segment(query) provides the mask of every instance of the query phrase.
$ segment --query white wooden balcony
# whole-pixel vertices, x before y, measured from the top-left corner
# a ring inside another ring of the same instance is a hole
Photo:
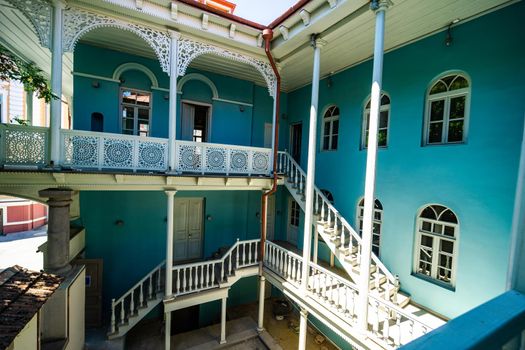
[[[168,172],[196,174],[225,175],[265,176],[271,174],[271,149],[254,147],[184,141],[176,141],[176,169],[168,169],[168,139],[74,130],[60,130],[60,157],[59,164],[52,164],[66,169],[88,171],[100,171],[104,170],[142,172]],[[50,165],[49,152],[49,128],[2,124],[0,128],[0,165],[5,169],[40,169]]]

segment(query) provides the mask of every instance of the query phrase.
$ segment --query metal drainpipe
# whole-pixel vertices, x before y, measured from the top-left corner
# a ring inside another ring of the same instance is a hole
[[[270,42],[273,37],[273,30],[269,28],[265,28],[262,35],[265,42],[265,52],[269,60],[276,77],[275,106],[274,142],[273,157],[273,185],[271,189],[263,193],[261,203],[262,210],[261,231],[260,256],[260,266],[259,273],[262,277],[262,272],[265,250],[265,243],[267,231],[267,201],[268,197],[276,192],[277,188],[277,168],[278,148],[280,101],[280,92],[281,78],[278,71],[273,57],[270,51]]]

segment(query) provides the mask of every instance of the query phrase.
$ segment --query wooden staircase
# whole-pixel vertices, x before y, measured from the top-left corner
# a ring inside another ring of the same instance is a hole
[[[158,265],[142,279],[119,298],[112,300],[111,321],[110,331],[107,335],[109,339],[122,337],[156,306],[163,301],[166,309],[174,310],[218,299],[228,294],[228,289],[241,278],[258,274],[260,240],[255,240],[237,241],[221,258],[187,264],[177,265],[172,266],[173,280],[173,293],[166,297],[164,284],[165,280],[165,261]]]
[[[341,264],[353,282],[357,283],[360,273],[361,243],[361,237],[350,225],[325,196],[320,189],[314,186],[314,215],[315,229]],[[372,294],[401,307],[406,306],[410,301],[410,297],[399,292],[400,285],[398,277],[390,272],[372,251],[370,271],[370,287]],[[306,174],[292,157],[287,152],[279,152],[278,159],[278,172],[285,176],[284,184],[300,207],[305,211],[305,192]]]

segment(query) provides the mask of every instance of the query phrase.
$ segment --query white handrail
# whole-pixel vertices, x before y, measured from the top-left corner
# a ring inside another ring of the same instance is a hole
[[[414,331],[417,327],[422,335],[434,328],[414,315],[404,310],[391,302],[377,296],[370,295],[369,306],[373,311],[369,316],[369,322],[372,329],[369,333],[376,342],[390,346],[393,342],[396,346],[401,344],[401,338],[412,340],[417,337]],[[359,291],[355,284],[341,276],[310,261],[309,278],[310,284],[307,290],[307,295],[322,304],[336,314],[350,324],[354,324],[356,320],[354,316],[354,304]],[[266,252],[264,262],[265,266],[290,282],[300,284],[300,276],[295,275],[298,266],[288,267],[296,261],[302,262],[302,257],[274,243],[266,241]],[[390,321],[394,321],[398,332],[394,335],[389,332]],[[406,331],[402,327],[401,322],[407,322]],[[379,323],[383,323],[383,331],[379,331]]]
[[[119,298],[113,302],[115,303],[113,304],[117,304],[124,300],[130,293],[140,286],[147,280],[156,272],[160,269],[165,265],[165,260],[164,260],[147,274],[138,282]]]
[[[173,295],[176,296],[195,292],[213,288],[217,286],[218,281],[224,280],[228,276],[233,274],[237,269],[258,264],[259,252],[257,245],[261,240],[257,239],[241,241],[238,239],[225,253],[221,258],[217,259],[178,265],[173,265],[172,270],[175,274],[175,279]],[[215,275],[215,268],[218,264],[219,268],[218,275]],[[235,263],[233,260],[233,252],[236,252],[235,259]]]
[[[325,204],[330,211],[334,214],[334,221],[336,217],[341,223],[348,231],[353,239],[360,245],[362,244],[362,239],[353,228],[324,195],[317,186],[314,186],[315,196],[320,197],[322,201],[321,205]],[[371,260],[377,267],[388,279],[395,287],[398,287],[398,281],[397,277],[393,275],[372,251]],[[286,152],[279,152],[279,155],[292,164],[301,175],[306,178],[306,173],[302,169],[298,163]],[[285,172],[289,170],[287,165],[282,165],[280,162],[281,166],[281,172]]]

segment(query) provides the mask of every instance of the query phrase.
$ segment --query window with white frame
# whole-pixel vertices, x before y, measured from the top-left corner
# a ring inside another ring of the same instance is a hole
[[[121,91],[121,102],[122,124],[122,133],[124,134],[144,136],[149,136],[150,132],[151,116],[151,93],[134,89],[122,88]]]
[[[339,125],[339,116],[340,114],[338,106],[330,106],[324,114],[323,121],[322,137],[321,139],[322,143],[321,148],[324,151],[337,150],[338,143]]]
[[[372,250],[378,257],[380,252],[380,239],[382,224],[382,219],[383,207],[380,201],[376,198],[374,206],[373,226],[372,241]],[[357,219],[359,231],[359,234],[361,237],[363,228],[364,204],[364,198],[359,201],[357,212]]]
[[[381,94],[380,109],[378,128],[378,147],[387,147],[388,139],[389,111],[390,113],[390,97],[386,94]],[[361,148],[363,149],[367,148],[368,143],[369,127],[370,113],[371,101],[370,98],[365,106],[363,115],[362,136]]]
[[[455,269],[457,261],[457,243],[459,232],[459,225],[457,217],[450,209],[440,205],[429,205],[423,209],[417,218],[415,260],[414,272],[452,286],[455,284]]]
[[[435,144],[460,143],[466,141],[466,128],[468,121],[470,94],[470,85],[468,79],[464,76],[460,74],[449,74],[438,79],[430,88],[427,97],[425,120],[425,127],[424,144]]]

